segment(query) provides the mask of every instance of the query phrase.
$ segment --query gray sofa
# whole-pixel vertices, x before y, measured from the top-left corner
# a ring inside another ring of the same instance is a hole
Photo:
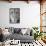
[[[10,39],[11,40],[15,39],[16,40],[20,40],[21,43],[28,43],[33,42],[34,38],[32,35],[32,31],[30,32],[31,34],[31,36],[27,34],[29,33],[27,33],[23,35],[21,32],[21,29],[23,28],[9,28],[10,35],[8,36],[4,36],[4,40]],[[25,27],[24,29],[26,29]]]

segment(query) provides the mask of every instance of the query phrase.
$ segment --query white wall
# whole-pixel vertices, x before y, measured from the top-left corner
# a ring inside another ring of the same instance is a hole
[[[4,26],[3,27],[7,26],[10,27],[8,26],[12,27],[10,26],[15,27],[30,27],[31,28],[33,26],[40,26],[40,4],[39,3],[35,1],[33,3],[33,1],[28,4],[25,2],[19,2],[21,1],[17,2],[18,1],[10,3],[4,2],[0,2],[0,26]],[[18,24],[10,24],[9,21],[9,8],[20,8],[20,23]]]

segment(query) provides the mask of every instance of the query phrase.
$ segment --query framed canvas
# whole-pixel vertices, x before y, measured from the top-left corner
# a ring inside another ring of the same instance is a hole
[[[9,11],[9,22],[15,24],[16,23],[20,23],[20,8],[10,8]]]

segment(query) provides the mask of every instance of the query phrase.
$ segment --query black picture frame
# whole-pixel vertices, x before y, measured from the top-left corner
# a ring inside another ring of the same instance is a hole
[[[9,22],[12,24],[20,23],[20,8],[10,8],[9,11]]]

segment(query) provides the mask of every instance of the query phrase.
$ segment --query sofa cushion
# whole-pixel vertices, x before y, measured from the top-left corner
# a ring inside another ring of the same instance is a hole
[[[14,28],[14,33],[20,33],[21,29],[19,28]]]

